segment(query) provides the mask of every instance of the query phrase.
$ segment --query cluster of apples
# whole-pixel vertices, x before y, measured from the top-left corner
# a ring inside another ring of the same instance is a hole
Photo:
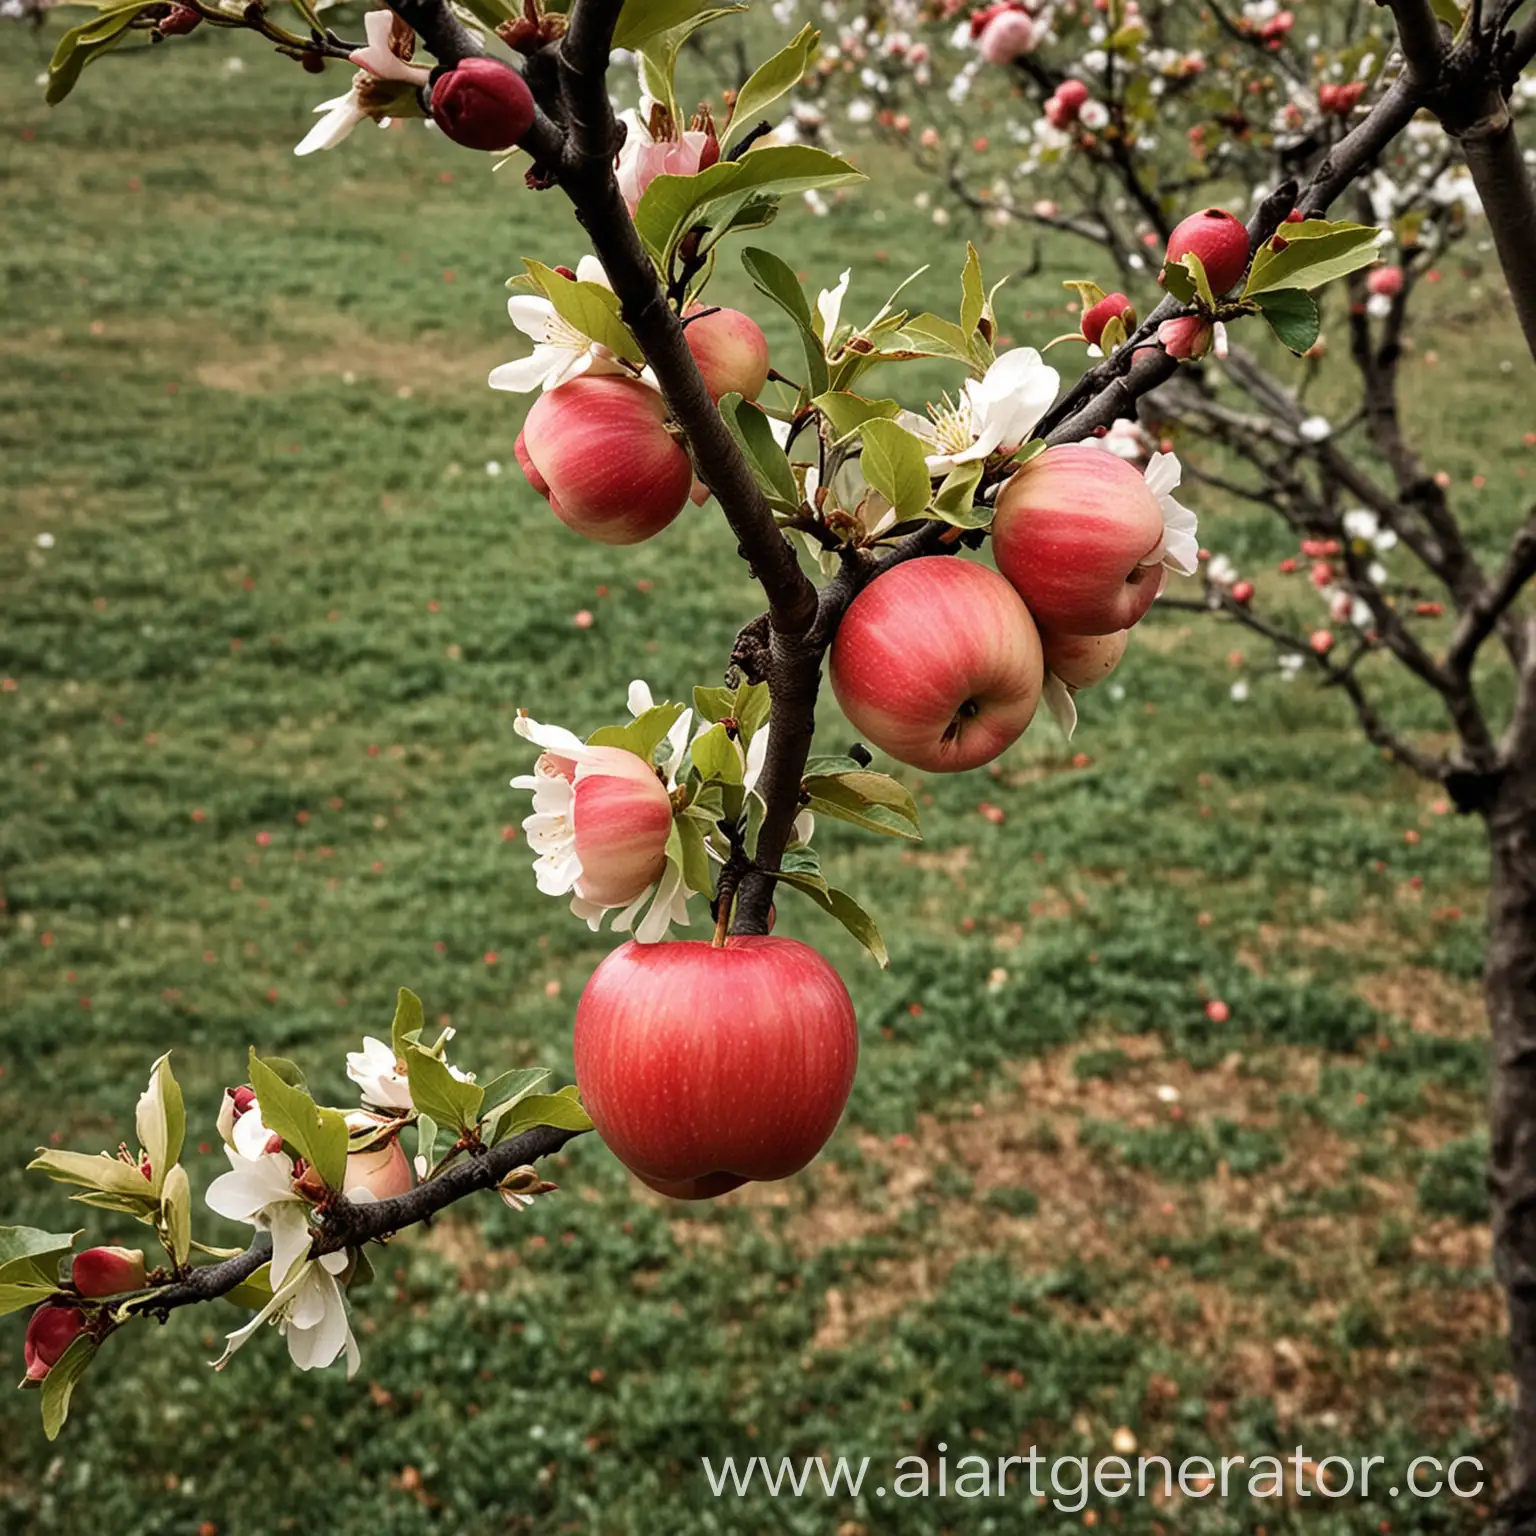
[[[696,490],[692,464],[657,390],[633,375],[588,373],[546,391],[531,408],[514,450],[526,478],[564,524],[583,536],[608,545],[635,544],[658,534],[677,517]],[[695,306],[684,318],[684,337],[713,400],[733,392],[754,400],[766,385],[769,369],[768,345],[762,331],[750,317],[733,309]]]

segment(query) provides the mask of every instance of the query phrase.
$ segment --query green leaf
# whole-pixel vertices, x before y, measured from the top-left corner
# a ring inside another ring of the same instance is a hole
[[[973,244],[968,242],[966,263],[962,275],[962,297],[960,311],[960,330],[968,338],[976,332],[986,308],[986,295],[983,283],[979,256]]]
[[[1313,346],[1320,335],[1321,319],[1317,303],[1308,292],[1297,289],[1280,289],[1257,296],[1254,300],[1279,341],[1294,353],[1303,354]]]
[[[405,1058],[412,1101],[419,1112],[429,1115],[440,1125],[451,1126],[461,1135],[477,1125],[486,1090],[475,1084],[457,1079],[440,1058],[415,1045],[408,1048]]]
[[[944,479],[930,509],[930,516],[957,527],[968,528],[989,526],[993,516],[993,508],[975,505],[974,495],[984,470],[984,461],[974,460],[954,467]]]
[[[878,834],[912,840],[921,840],[917,807],[909,790],[888,775],[858,768],[827,775],[807,775],[803,781],[811,812],[848,822]]]
[[[651,706],[626,725],[602,727],[589,738],[588,746],[618,746],[630,751],[647,763],[654,763],[655,754],[684,711],[685,706],[669,702]]]
[[[831,887],[824,896],[813,888],[798,881],[791,881],[795,885],[844,926],[865,948],[883,969],[889,967],[889,955],[875,922],[865,910],[845,892]]]
[[[872,419],[863,428],[861,466],[868,484],[885,496],[895,509],[899,522],[918,516],[927,508],[932,495],[931,474],[925,461],[927,448],[922,439],[892,421]]]
[[[1079,298],[1081,311],[1085,313],[1108,296],[1107,292],[1097,283],[1084,280],[1068,280],[1063,283],[1064,287],[1077,293]]]
[[[738,786],[742,785],[744,770],[741,752],[722,724],[715,724],[697,738],[691,748],[692,764],[703,780]]]
[[[140,0],[131,0],[131,3],[109,7],[93,18],[66,32],[60,38],[49,65],[45,99],[49,105],[56,105],[69,95],[86,65],[124,40],[128,28],[136,16],[148,7]]]
[[[268,1056],[263,1059],[268,1067],[285,1083],[292,1087],[307,1090],[307,1083],[304,1073],[297,1063],[286,1057]]]
[[[1431,0],[1431,8],[1436,17],[1451,28],[1453,35],[1459,32],[1463,21],[1463,14],[1456,0]]]
[[[826,897],[829,893],[829,888],[821,871],[819,857],[813,848],[802,847],[785,851],[775,878],[791,885],[818,900]]]
[[[592,1130],[592,1122],[577,1096],[577,1090],[573,1086],[551,1095],[530,1095],[519,1102],[498,1132],[497,1142],[538,1126],[548,1126],[578,1132]]]
[[[0,1227],[0,1284],[54,1285],[61,1257],[71,1250],[80,1233],[52,1233],[28,1227]]]
[[[179,1161],[184,1139],[186,1121],[182,1094],[170,1069],[168,1054],[155,1061],[147,1087],[136,1106],[136,1131],[140,1146],[149,1158],[151,1169],[150,1189],[158,1195],[168,1170]]]
[[[59,1293],[60,1287],[55,1283],[40,1283],[16,1281],[2,1281],[0,1285],[0,1317],[32,1307]]]
[[[703,720],[710,723],[717,723],[733,716],[736,696],[736,690],[720,687],[695,686],[692,695],[694,712]]]
[[[728,393],[718,403],[721,416],[737,441],[764,492],[783,510],[796,511],[800,504],[799,493],[787,455],[774,438],[769,418],[761,408],[744,400],[738,393]]]
[[[666,264],[678,240],[691,226],[704,221],[712,205],[747,192],[771,193],[777,196],[863,181],[864,175],[846,161],[819,149],[801,145],[766,145],[751,149],[737,161],[721,161],[691,176],[660,175],[647,187],[635,212],[635,224],[647,246]]]
[[[1380,231],[1372,227],[1343,221],[1310,220],[1282,226],[1277,236],[1259,247],[1242,297],[1252,299],[1263,293],[1286,289],[1312,290],[1376,263]]]
[[[548,1069],[515,1069],[499,1076],[485,1086],[486,1099],[493,1107],[482,1115],[482,1137],[489,1144],[494,1144],[501,1121],[510,1115],[514,1106],[544,1083],[550,1075]]]
[[[840,442],[855,434],[869,421],[879,419],[893,419],[900,414],[900,405],[893,399],[868,399],[857,394],[843,391],[829,391],[813,397],[811,404],[819,410],[831,425],[835,440]]]
[[[644,354],[621,317],[619,300],[613,292],[601,284],[570,279],[539,262],[525,257],[524,264],[559,315],[580,333],[608,348],[617,357],[636,364],[644,363]]]
[[[93,1191],[100,1191],[132,1202],[125,1208],[137,1213],[153,1210],[159,1204],[156,1194],[137,1167],[107,1156],[55,1150],[40,1150],[39,1154],[28,1166],[29,1171],[40,1171],[59,1182],[79,1185]]]
[[[759,67],[748,79],[739,92],[728,127],[721,140],[723,150],[742,132],[748,130],[768,107],[798,85],[816,51],[820,33],[807,23],[788,45]]]
[[[971,358],[968,335],[956,324],[936,315],[925,313],[908,320],[903,325],[901,335],[919,348],[919,355],[933,355],[942,356],[970,364]]]
[[[800,337],[807,368],[807,388],[810,395],[819,395],[827,390],[829,378],[824,347],[815,327],[808,301],[792,269],[778,255],[760,248],[748,247],[742,254],[742,265],[758,290],[786,313],[795,324]]]
[[[81,1333],[74,1338],[44,1379],[41,1391],[41,1413],[45,1436],[50,1441],[55,1440],[66,1422],[74,1388],[90,1365],[98,1347],[96,1339],[87,1333]]]
[[[685,816],[674,820],[666,848],[667,857],[677,864],[690,888],[708,894],[713,886],[711,867],[706,845],[704,830],[699,821]]]
[[[273,1294],[270,1282],[270,1262],[260,1266],[236,1286],[224,1294],[223,1299],[251,1311],[260,1311],[270,1303]]]
[[[403,1060],[406,1049],[418,1041],[425,1026],[424,1011],[419,997],[408,989],[403,987],[398,990],[397,1006],[392,1025],[391,1040],[397,1061]]]
[[[678,25],[652,35],[639,50],[639,58],[642,90],[649,96],[665,105],[674,117],[678,116],[674,84],[677,57],[688,38],[704,26],[747,9],[746,5],[730,5],[696,12]]]
[[[307,1091],[289,1086],[252,1049],[249,1058],[250,1084],[256,1094],[263,1123],[312,1165],[328,1189],[341,1190],[344,1184],[348,1139],[345,1115],[339,1110],[319,1106]]]
[[[439,1128],[435,1120],[429,1115],[418,1113],[416,1122],[417,1144],[417,1157],[423,1161],[429,1171],[433,1165],[435,1160],[435,1146]]]
[[[759,728],[769,720],[771,709],[770,689],[766,682],[743,684],[737,691],[735,714],[742,741],[749,745]]]
[[[190,1254],[191,1236],[191,1192],[189,1179],[184,1167],[178,1163],[168,1173],[161,1192],[161,1223],[175,1262],[178,1266],[185,1265]]]
[[[625,0],[615,26],[611,45],[613,49],[635,49],[656,35],[690,22],[701,9],[700,0]]]

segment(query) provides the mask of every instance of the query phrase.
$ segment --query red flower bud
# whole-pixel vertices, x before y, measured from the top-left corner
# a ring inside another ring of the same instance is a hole
[[[50,1301],[38,1306],[29,1320],[24,1342],[24,1358],[27,1380],[41,1381],[46,1376],[85,1325],[84,1314],[71,1304]]]
[[[505,150],[519,143],[532,127],[535,113],[533,98],[519,71],[499,61],[484,56],[467,58],[438,77],[431,91],[432,116],[447,137],[464,147],[489,152]]]
[[[1247,607],[1251,602],[1255,592],[1254,584],[1246,580],[1240,580],[1232,585],[1231,594],[1233,601],[1242,606]]]
[[[99,1299],[141,1289],[146,1285],[146,1264],[142,1250],[119,1247],[95,1247],[75,1256],[72,1267],[72,1281],[81,1295],[89,1299]]]
[[[1111,319],[1117,316],[1121,318],[1128,333],[1135,327],[1137,318],[1134,306],[1129,298],[1122,293],[1114,292],[1086,310],[1081,320],[1081,333],[1086,341],[1095,346],[1100,344],[1105,327]]]
[[[158,22],[157,29],[162,36],[183,35],[190,33],[201,24],[202,16],[195,8],[175,3],[167,15]]]

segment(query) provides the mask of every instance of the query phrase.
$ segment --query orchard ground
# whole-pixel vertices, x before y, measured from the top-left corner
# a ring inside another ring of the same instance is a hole
[[[900,1532],[1016,1529],[1020,1502],[710,1501],[698,1458],[815,1454],[1108,1454],[1118,1428],[1165,1455],[1286,1452],[1500,1457],[1502,1326],[1484,1225],[1479,831],[1364,746],[1342,701],[1280,678],[1257,639],[1189,615],[1154,611],[1069,747],[1043,718],[993,773],[917,781],[927,839],[918,849],[823,826],[828,872],[874,907],[895,959],[885,975],[789,892],[779,920],[837,962],[857,1000],[865,1054],[846,1125],[810,1174],[695,1208],[649,1196],[589,1137],[551,1167],[562,1193],[517,1216],[488,1201],[396,1243],[357,1302],[363,1373],[300,1375],[269,1337],[217,1376],[205,1366],[243,1315],[218,1305],[114,1340],[84,1386],[64,1439],[48,1447],[31,1396],[7,1400],[0,1505],[8,1528],[121,1536],[289,1531]],[[512,449],[526,403],[484,388],[486,370],[525,347],[504,316],[502,284],[522,250],[569,262],[583,250],[563,205],[411,123],[302,162],[290,155],[316,101],[345,87],[276,64],[244,39],[209,35],[101,64],[73,101],[50,113],[35,82],[59,28],[7,28],[0,120],[5,195],[0,823],[0,1181],[5,1219],[59,1228],[78,1219],[59,1188],[19,1171],[34,1146],[115,1147],[154,1057],[170,1046],[206,1149],[191,1165],[201,1187],[220,1167],[212,1116],[249,1043],[302,1060],[320,1096],[346,1102],[343,1051],[385,1028],[402,983],[460,1031],[455,1059],[486,1070],[545,1063],[568,1075],[571,1011],[607,943],[534,891],[511,774],[528,769],[514,709],[588,730],[619,714],[632,675],[669,697],[714,680],[757,596],[712,506],[631,551],[591,546],[562,530],[518,475]],[[1490,546],[1531,497],[1531,369],[1499,299],[1458,261],[1428,297],[1439,322],[1407,370],[1413,422]],[[952,310],[965,231],[914,213],[905,164],[866,157],[876,180],[817,221],[792,208],[762,237],[823,287],[854,265],[848,313],[873,312],[912,264],[936,261],[916,299]],[[1477,1530],[1478,1505],[1305,1506],[1123,1505],[1098,1521],[1129,1532]],[[1113,274],[1019,233],[982,244],[1007,333],[1033,345],[1069,328],[1059,279]],[[1195,488],[1203,538],[1259,581],[1259,603],[1318,623],[1277,527]],[[1406,720],[1436,728],[1424,698],[1383,678]],[[143,1230],[78,1213],[97,1240],[138,1241]],[[1080,1530],[1083,1516],[1030,1509],[1033,1530]],[[22,1323],[10,1320],[0,1360],[19,1379]],[[796,355],[773,313],[766,322],[785,370]],[[747,295],[731,252],[717,296]],[[821,742],[844,745],[827,692]]]

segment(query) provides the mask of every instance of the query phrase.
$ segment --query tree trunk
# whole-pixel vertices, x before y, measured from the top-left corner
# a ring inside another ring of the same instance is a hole
[[[1492,1046],[1490,1185],[1495,1267],[1508,1299],[1511,1366],[1516,1394],[1504,1513],[1510,1532],[1536,1536],[1536,670],[1528,664],[1521,682],[1522,697],[1505,748],[1507,766],[1484,812],[1490,837],[1491,866],[1485,986]]]

